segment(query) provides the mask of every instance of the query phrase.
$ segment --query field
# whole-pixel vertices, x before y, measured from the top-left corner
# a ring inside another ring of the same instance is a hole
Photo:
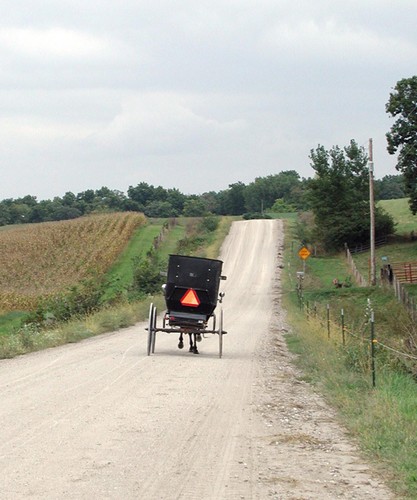
[[[73,220],[16,226],[0,231],[0,312],[16,310],[29,310],[36,306],[40,299],[53,295],[89,277],[103,274],[111,267],[115,260],[124,249],[137,228],[145,224],[145,217],[138,213],[116,213],[112,214],[98,214]]]
[[[383,200],[378,202],[378,206],[380,206],[393,217],[396,224],[396,234],[401,235],[409,235],[413,230],[417,234],[417,215],[413,216],[409,208],[408,198],[401,198],[403,199],[387,200]]]

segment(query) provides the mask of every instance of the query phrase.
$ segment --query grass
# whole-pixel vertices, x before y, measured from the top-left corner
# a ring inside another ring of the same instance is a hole
[[[39,330],[32,326],[20,327],[21,320],[25,313],[15,313],[0,317],[0,358],[7,358],[33,351],[61,345],[70,342],[76,342],[85,338],[132,325],[147,318],[150,302],[154,302],[159,311],[164,309],[164,301],[162,295],[149,296],[145,299],[129,303],[125,301],[113,306],[108,306],[97,312],[86,317],[59,324],[47,329]],[[134,256],[144,256],[152,246],[154,238],[159,234],[165,220],[151,220],[149,224],[135,233],[130,243],[111,270],[111,277],[120,283],[123,279],[127,284],[130,277],[131,261]],[[189,220],[183,218],[169,231],[156,251],[161,263],[170,253],[176,253],[178,241],[185,238]],[[208,257],[210,253],[217,253],[232,222],[232,218],[222,218],[216,231],[212,234],[208,234],[206,242],[199,250],[199,255]]]
[[[417,387],[415,379],[416,361],[396,355],[382,347],[381,342],[394,347],[403,353],[409,345],[408,353],[416,355],[415,348],[416,330],[405,311],[397,302],[392,293],[379,287],[369,288],[350,287],[336,289],[332,284],[332,277],[343,278],[347,272],[342,254],[329,257],[309,258],[305,264],[305,278],[303,282],[304,307],[300,308],[300,304],[295,291],[296,271],[302,270],[304,265],[295,252],[291,237],[294,226],[287,220],[285,259],[287,272],[283,275],[283,300],[291,330],[286,339],[290,350],[297,354],[297,363],[303,371],[303,378],[317,387],[325,396],[331,405],[338,409],[340,420],[360,445],[365,456],[379,468],[399,498],[417,498]],[[372,387],[372,380],[370,368],[370,331],[368,299],[374,311],[376,335],[378,339],[376,361],[376,388]],[[342,342],[341,313],[344,309],[345,346]],[[329,322],[327,324],[327,303],[330,309]]]
[[[130,240],[128,245],[113,265],[107,274],[108,280],[110,284],[105,294],[104,301],[108,301],[117,294],[119,290],[125,288],[131,284],[133,280],[133,271],[134,273],[133,262],[133,258],[143,258],[152,247],[153,241],[160,233],[163,227],[164,221],[159,219],[153,222],[152,220],[145,226],[138,228]]]
[[[223,242],[230,230],[231,225],[233,221],[238,219],[237,217],[225,216],[220,219],[219,225],[217,229],[214,233],[212,240],[206,248],[205,254],[204,256],[208,258],[217,259],[219,256],[221,247]]]
[[[404,199],[388,200],[382,200],[378,202],[378,206],[380,206],[387,212],[392,215],[396,224],[396,233],[400,235],[409,235],[413,231],[417,234],[417,215],[413,216],[409,209],[408,198],[402,198]]]
[[[0,335],[5,335],[12,330],[16,329],[21,326],[22,319],[28,314],[23,311],[13,311],[0,315]]]
[[[320,322],[311,320],[306,328],[305,319],[291,313],[292,333],[287,336],[287,342],[291,350],[298,354],[297,363],[303,371],[305,380],[318,388],[338,411],[343,424],[360,444],[363,453],[380,471],[400,498],[417,498],[417,477],[416,473],[417,453],[417,394],[415,380],[409,375],[388,370],[382,371],[378,376],[376,388],[372,388],[369,377],[358,370],[352,369],[349,359],[341,345],[328,339]]]

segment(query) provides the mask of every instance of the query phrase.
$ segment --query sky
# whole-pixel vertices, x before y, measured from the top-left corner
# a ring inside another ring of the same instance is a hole
[[[367,150],[370,137],[373,141],[375,178],[397,174],[395,156],[388,155],[385,135],[395,121],[384,110],[397,81],[417,74],[417,2],[413,0],[166,0],[4,0],[0,20],[0,199],[17,198],[30,194],[40,200],[105,187],[126,193],[129,187],[143,182],[192,194],[223,190],[235,182],[251,183],[257,178],[295,169],[303,179],[314,176],[309,155],[317,147],[347,146],[352,138]]]

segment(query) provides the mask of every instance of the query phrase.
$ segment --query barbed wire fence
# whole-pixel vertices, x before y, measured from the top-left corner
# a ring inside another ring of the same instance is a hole
[[[376,333],[376,324],[374,311],[370,299],[367,300],[364,315],[364,320],[362,324],[355,327],[348,328],[346,320],[347,316],[345,308],[341,308],[336,314],[328,302],[323,309],[323,305],[311,304],[304,300],[302,285],[302,280],[297,280],[297,284],[296,289],[300,307],[306,314],[308,321],[319,320],[320,327],[329,341],[333,340],[337,344],[347,351],[348,346],[355,342],[356,346],[362,345],[366,354],[367,367],[370,373],[372,387],[376,387],[377,371],[377,358],[379,352],[385,351],[397,359],[417,362],[417,356],[403,351],[389,344],[385,341],[378,340]]]

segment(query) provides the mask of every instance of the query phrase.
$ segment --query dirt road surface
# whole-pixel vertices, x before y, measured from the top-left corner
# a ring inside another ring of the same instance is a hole
[[[322,398],[300,379],[284,343],[285,320],[280,305],[280,253],[282,249],[282,227],[279,221],[236,222],[223,246],[221,255],[228,280],[223,283],[225,328],[228,332],[224,339],[223,358],[218,359],[218,335],[210,335],[199,344],[200,355],[177,349],[178,335],[158,333],[155,355],[147,357],[145,323],[78,343],[0,362],[0,499],[7,499],[311,499],[393,499],[387,488],[364,461]]]

